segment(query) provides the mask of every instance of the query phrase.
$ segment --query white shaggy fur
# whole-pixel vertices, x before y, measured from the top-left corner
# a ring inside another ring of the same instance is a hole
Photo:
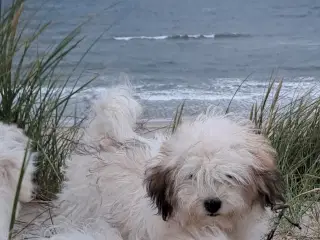
[[[7,239],[9,231],[9,226],[11,218],[14,200],[21,170],[27,149],[28,139],[21,130],[14,125],[8,125],[0,122],[0,239]],[[16,215],[18,214],[21,202],[28,202],[32,200],[32,195],[34,186],[32,182],[32,178],[34,169],[34,162],[35,154],[28,151],[26,158],[26,164],[24,168],[24,174],[20,192],[18,206],[17,205]]]
[[[116,229],[111,227],[108,223],[103,220],[99,219],[89,221],[88,218],[85,224],[74,226],[73,224],[66,220],[62,223],[60,225],[52,226],[46,229],[42,235],[46,237],[40,238],[40,240],[49,240],[47,239],[54,240],[122,240],[120,234]]]
[[[210,239],[257,240],[265,231],[264,217],[266,208],[284,200],[281,180],[275,166],[274,151],[265,138],[261,135],[256,134],[248,123],[236,121],[228,116],[223,116],[209,111],[197,117],[194,121],[184,122],[173,136],[165,136],[154,139],[146,139],[133,132],[134,125],[141,112],[141,108],[137,101],[132,98],[130,88],[118,87],[95,103],[93,110],[94,118],[87,126],[79,149],[71,156],[66,172],[67,180],[56,204],[60,215],[68,219],[76,226],[87,219],[103,218],[117,228],[124,240]],[[216,205],[220,201],[221,206]]]

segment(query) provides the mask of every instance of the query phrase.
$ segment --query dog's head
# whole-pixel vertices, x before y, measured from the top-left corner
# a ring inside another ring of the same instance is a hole
[[[148,195],[165,221],[173,216],[184,221],[219,221],[224,218],[228,218],[236,214],[242,214],[250,210],[253,205],[260,205],[264,208],[284,201],[282,180],[275,166],[275,152],[266,139],[261,135],[255,134],[249,124],[241,124],[226,117],[211,115],[202,115],[194,121],[189,123],[183,123],[174,135],[164,142],[157,156],[149,161],[146,171],[145,182]]]

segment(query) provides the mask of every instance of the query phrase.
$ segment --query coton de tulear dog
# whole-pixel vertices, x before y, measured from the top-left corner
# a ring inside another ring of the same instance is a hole
[[[147,139],[137,134],[134,130],[135,124],[142,110],[138,102],[133,98],[131,89],[125,86],[115,88],[96,102],[93,107],[93,117],[84,130],[84,134],[78,149],[67,163],[66,181],[62,192],[56,202],[60,214],[76,225],[87,219],[102,218],[121,233],[122,238],[126,240],[137,240],[207,239],[254,240],[259,239],[265,232],[267,226],[265,222],[267,208],[284,201],[284,188],[275,164],[275,152],[263,135],[256,134],[249,122],[236,120],[229,116],[216,114],[211,110],[199,115],[195,120],[183,122],[172,136],[159,135],[154,139]]]
[[[16,216],[18,215],[20,207],[20,203],[32,201],[32,194],[34,189],[34,185],[32,181],[34,168],[34,159],[37,155],[27,149],[28,145],[28,139],[24,134],[22,130],[15,125],[10,125],[0,122],[0,240],[7,240],[9,235],[9,229],[13,207],[14,200],[17,190],[21,170],[22,166],[24,171],[16,212]]]

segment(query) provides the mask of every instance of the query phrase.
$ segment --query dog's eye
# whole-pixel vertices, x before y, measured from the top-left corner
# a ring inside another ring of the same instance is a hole
[[[230,179],[234,179],[234,177],[228,174],[225,176]]]
[[[188,177],[189,180],[193,179],[194,175],[192,174],[191,173]]]

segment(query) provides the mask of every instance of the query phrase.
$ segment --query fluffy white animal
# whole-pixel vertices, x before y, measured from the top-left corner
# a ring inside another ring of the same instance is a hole
[[[25,135],[22,130],[15,125],[8,125],[0,122],[0,239],[3,240],[8,238],[10,221],[13,209],[13,205],[19,180],[21,170],[22,166],[24,170],[23,180],[21,186],[16,213],[16,217],[20,207],[20,203],[31,201],[34,188],[34,185],[32,181],[34,168],[34,160],[37,155],[27,149],[28,139]],[[24,159],[26,160],[23,166]]]
[[[256,240],[266,232],[265,216],[266,209],[284,201],[284,190],[281,178],[275,163],[276,153],[264,136],[255,133],[254,129],[247,121],[238,121],[229,116],[220,115],[211,110],[199,115],[195,120],[184,122],[172,136],[159,136],[154,139],[145,139],[134,132],[134,126],[141,112],[141,106],[132,96],[132,90],[126,86],[113,89],[94,104],[92,121],[87,124],[79,149],[70,158],[66,172],[67,180],[56,204],[61,214],[76,225],[87,219],[103,218],[119,231],[125,240],[203,239]]]

